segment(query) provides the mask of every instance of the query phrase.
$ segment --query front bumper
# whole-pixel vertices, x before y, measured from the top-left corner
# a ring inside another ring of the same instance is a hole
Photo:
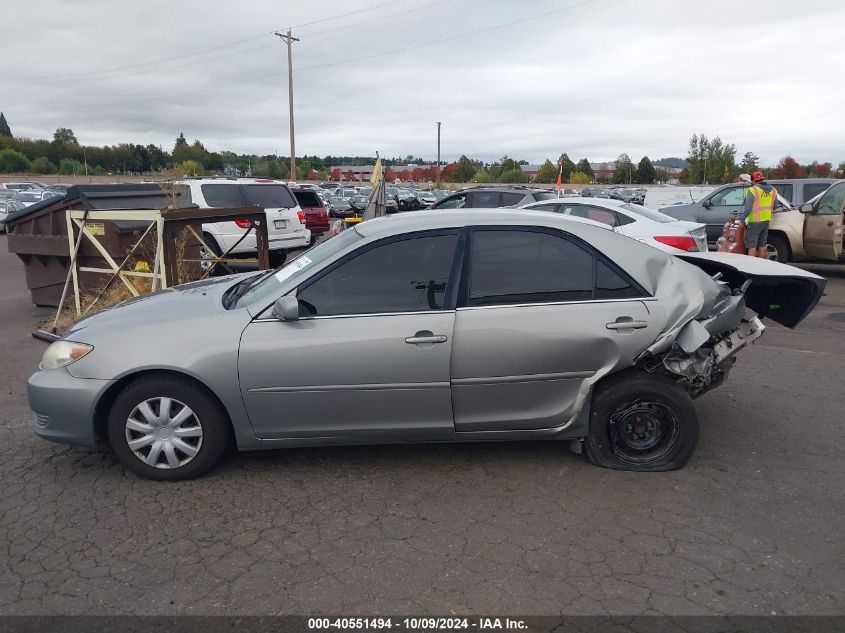
[[[94,447],[96,443],[93,424],[95,406],[103,394],[114,381],[107,380],[75,378],[65,368],[51,371],[38,370],[30,377],[27,384],[27,394],[30,407],[34,413],[33,426],[34,432],[44,439],[55,442],[88,447]]]

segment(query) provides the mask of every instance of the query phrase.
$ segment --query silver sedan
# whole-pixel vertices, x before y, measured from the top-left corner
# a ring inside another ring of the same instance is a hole
[[[675,257],[587,222],[538,211],[475,210],[456,212],[422,212],[367,221],[319,245],[280,269],[188,284],[129,301],[78,322],[48,348],[27,387],[36,433],[51,441],[88,446],[106,440],[129,470],[154,480],[196,477],[213,466],[232,442],[241,450],[342,444],[510,440],[562,440],[600,466],[636,470],[666,470],[681,467],[694,451],[699,425],[692,399],[723,382],[739,351],[764,333],[763,317],[794,328],[815,305],[825,287],[823,278],[782,264],[729,254],[692,254]]]

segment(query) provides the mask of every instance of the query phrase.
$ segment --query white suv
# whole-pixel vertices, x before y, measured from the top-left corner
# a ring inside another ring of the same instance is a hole
[[[197,204],[201,208],[239,208],[249,206],[263,206],[266,212],[271,265],[279,265],[284,262],[288,250],[309,246],[311,236],[305,225],[305,217],[291,191],[285,183],[270,179],[202,178],[178,182],[183,198],[180,202]],[[217,255],[225,252],[240,240],[250,225],[246,220],[203,224],[203,232],[208,245],[217,249]],[[256,250],[256,237],[253,231],[232,250],[231,255],[254,254]]]

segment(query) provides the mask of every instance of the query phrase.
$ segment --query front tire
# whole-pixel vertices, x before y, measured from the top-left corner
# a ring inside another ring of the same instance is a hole
[[[228,446],[230,429],[225,413],[213,398],[189,379],[177,376],[149,375],[140,378],[129,384],[117,397],[110,411],[108,422],[108,437],[113,450],[120,461],[131,471],[144,478],[156,480],[178,480],[195,478],[206,472],[218,462]]]
[[[635,373],[629,373],[600,382],[592,399],[589,434],[585,441],[587,456],[593,464],[610,469],[649,472],[674,470],[684,466],[694,451],[699,436],[699,423],[692,399],[678,383],[660,376]]]

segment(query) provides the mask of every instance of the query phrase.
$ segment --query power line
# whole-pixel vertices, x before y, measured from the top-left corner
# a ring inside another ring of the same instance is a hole
[[[251,36],[228,42],[191,53],[166,58],[162,58],[152,61],[132,64],[97,70],[53,75],[39,76],[35,81],[42,81],[56,79],[65,79],[93,75],[98,75],[113,72],[151,66],[197,56],[235,46],[274,34],[275,29]],[[299,28],[368,12],[390,5],[407,2],[410,0],[391,0],[360,9],[315,20],[297,25],[292,25],[279,30]],[[33,79],[29,77],[4,77],[5,81],[20,81],[28,83]]]
[[[595,3],[600,0],[585,0],[581,2],[527,17],[488,27],[426,42],[354,58],[345,58],[341,60],[294,68],[296,72],[319,69],[373,59],[387,55],[392,55],[456,40],[484,33],[502,29]],[[202,89],[162,96],[140,98],[126,101],[114,102],[103,104],[90,104],[79,106],[71,106],[67,109],[99,108],[134,104],[195,95],[263,81],[287,75],[287,72],[279,72]]]
[[[69,77],[62,80],[57,80],[49,83],[70,83],[94,81],[99,81],[168,72],[174,70],[208,63],[274,47],[275,42],[257,46],[213,57],[175,65],[149,69],[109,76],[89,76],[77,78]],[[443,4],[453,0],[438,0],[431,3],[403,11],[385,15],[351,24],[306,34],[305,37],[313,37],[340,30],[381,21]],[[20,80],[21,83],[43,83],[41,77]]]

